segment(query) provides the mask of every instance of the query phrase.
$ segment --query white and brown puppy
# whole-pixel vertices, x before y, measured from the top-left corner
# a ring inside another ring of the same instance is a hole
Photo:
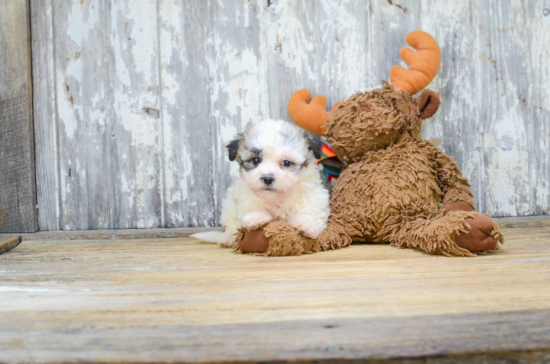
[[[322,147],[320,139],[295,125],[282,120],[266,120],[248,124],[244,132],[231,141],[227,147],[230,161],[237,161],[240,165],[240,178],[233,182],[224,202],[221,220],[224,231],[200,233],[191,236],[206,242],[215,242],[226,247],[235,246],[238,230],[242,227],[251,230],[259,228],[273,220],[284,220],[308,238],[317,238],[326,226],[330,212],[328,191],[323,184],[317,163]]]

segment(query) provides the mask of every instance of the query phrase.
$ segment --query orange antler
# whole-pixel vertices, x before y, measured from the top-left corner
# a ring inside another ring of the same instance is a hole
[[[334,109],[339,103],[335,104],[331,112],[327,113],[326,108],[326,97],[322,95],[316,95],[311,101],[311,92],[306,89],[300,89],[293,94],[290,99],[288,105],[288,111],[291,118],[296,124],[306,130],[314,133],[318,135],[322,135],[326,132],[325,123]]]
[[[435,39],[428,33],[421,31],[413,31],[408,34],[406,38],[407,44],[416,49],[416,52],[407,47],[403,47],[400,52],[400,56],[410,69],[407,70],[400,66],[394,66],[390,72],[390,79],[394,89],[407,91],[412,94],[419,92],[431,82],[437,73],[439,69],[441,61],[441,51]]]

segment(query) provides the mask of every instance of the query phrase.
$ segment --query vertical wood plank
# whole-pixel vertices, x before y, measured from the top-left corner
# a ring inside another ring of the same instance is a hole
[[[126,0],[113,2],[109,1],[109,22],[106,33],[109,43],[109,81],[112,103],[111,135],[104,137],[111,140],[112,156],[112,173],[115,200],[114,217],[114,228],[150,228],[163,226],[162,206],[163,202],[162,191],[162,159],[161,146],[162,142],[160,84],[158,49],[158,9],[155,1],[138,1]]]
[[[37,203],[39,207],[38,224],[40,230],[61,230],[60,220],[61,212],[60,208],[59,161],[55,83],[56,72],[55,63],[55,45],[53,21],[53,12],[52,0],[46,0],[31,3],[32,53],[33,97],[36,169]]]
[[[477,61],[477,49],[476,34],[473,13],[473,5],[469,2],[445,2],[434,0],[423,0],[420,6],[422,10],[420,22],[420,29],[429,32],[438,41],[442,54],[442,60],[439,72],[428,88],[440,93],[442,104],[434,117],[423,121],[423,137],[432,141],[456,160],[464,176],[469,179],[477,208],[482,207],[480,203],[479,185],[480,181],[479,170],[480,149],[478,139],[478,132],[477,105],[478,93],[475,68],[471,66]]]
[[[162,108],[164,143],[163,147],[166,203],[165,226],[212,226],[217,212],[213,210],[212,166],[210,109],[212,95],[210,91],[208,65],[211,60],[207,45],[211,36],[211,1],[162,0],[159,4],[161,25],[160,30],[160,48],[163,103]]]
[[[135,4],[128,2],[77,1],[57,4],[54,15],[55,39],[57,115],[59,122],[59,136],[61,225],[62,229],[149,228],[161,226],[161,201],[159,130],[160,121],[158,83],[156,6],[154,2],[140,2]]]
[[[529,147],[530,165],[530,193],[532,197],[532,211],[535,215],[550,214],[550,160],[548,156],[550,149],[550,0],[541,1],[525,1],[526,11],[526,17],[525,21],[529,47],[529,51],[526,55],[531,73],[529,81],[529,96],[527,102],[529,108],[532,125]]]
[[[109,34],[106,21],[108,7],[102,1],[71,1],[53,3],[53,25],[55,61],[55,87],[57,122],[57,138],[59,158],[60,215],[60,227],[64,230],[114,228],[112,157],[110,146],[112,109],[111,102],[107,40]],[[46,160],[46,168],[51,168]]]
[[[188,185],[188,178],[193,175],[193,167],[190,155],[187,127],[185,123],[185,97],[186,79],[183,75],[187,62],[183,28],[183,2],[179,0],[160,0],[159,5],[159,50],[161,82],[162,106],[161,113],[163,122],[162,127],[164,137],[163,142],[164,188],[163,193],[165,202],[164,206],[165,226],[179,227],[188,226],[189,216],[187,203]]]
[[[526,56],[530,52],[525,21],[526,10],[523,1],[479,1],[475,2],[477,38],[479,52],[476,64],[479,95],[478,100],[478,111],[480,146],[482,151],[480,193],[484,202],[481,210],[495,216],[521,216],[534,214],[530,187],[531,168],[529,146],[534,141],[530,139],[533,135],[531,116],[527,102],[529,96],[530,66]]]
[[[27,0],[0,1],[0,232],[33,232],[37,230],[36,192],[35,179],[34,142],[32,112],[31,48],[30,33],[30,21],[29,4]]]

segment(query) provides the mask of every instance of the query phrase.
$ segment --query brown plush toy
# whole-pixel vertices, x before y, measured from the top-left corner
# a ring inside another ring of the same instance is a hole
[[[289,114],[297,124],[317,133],[323,133],[338,157],[347,164],[332,190],[331,213],[327,227],[317,240],[306,239],[284,222],[274,221],[255,233],[243,230],[239,242],[240,251],[276,255],[296,255],[340,248],[355,242],[389,243],[395,247],[419,249],[429,253],[451,256],[473,256],[479,252],[497,248],[505,241],[496,224],[489,216],[476,213],[468,182],[462,175],[455,161],[430,142],[421,138],[421,121],[435,114],[440,104],[438,93],[426,89],[416,100],[413,95],[428,85],[438,72],[441,57],[440,50],[434,38],[425,32],[415,31],[408,34],[407,43],[419,51],[403,48],[400,54],[410,70],[397,66],[390,71],[391,86],[385,81],[382,88],[356,94],[335,106],[330,114],[326,112],[326,98],[318,96],[309,104],[311,94],[306,90],[296,91],[289,103]]]

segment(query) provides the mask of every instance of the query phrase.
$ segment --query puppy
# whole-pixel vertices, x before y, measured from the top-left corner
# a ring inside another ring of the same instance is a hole
[[[237,161],[240,165],[240,178],[233,182],[224,201],[221,220],[224,231],[200,233],[191,236],[206,242],[215,242],[224,247],[233,247],[236,243],[238,230],[242,227],[251,230],[260,228],[273,220],[284,220],[307,237],[316,239],[326,226],[330,212],[328,191],[324,186],[317,162],[321,152],[322,145],[319,138],[288,122],[281,120],[266,120],[248,124],[244,132],[231,141],[227,146],[230,161]]]

